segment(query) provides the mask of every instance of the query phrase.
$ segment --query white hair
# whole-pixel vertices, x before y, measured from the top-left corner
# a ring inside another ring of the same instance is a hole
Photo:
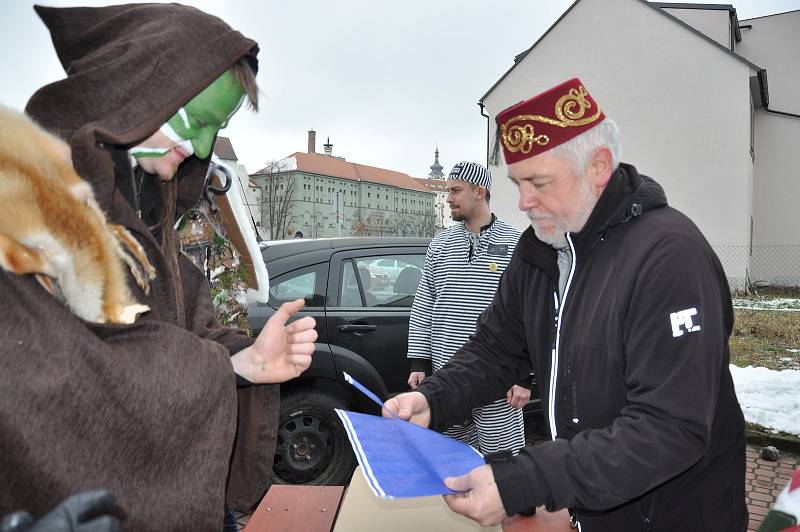
[[[611,151],[613,171],[617,169],[620,161],[621,145],[621,135],[617,126],[611,119],[606,118],[598,125],[570,140],[549,150],[550,155],[568,161],[571,165],[576,175],[583,176],[591,159],[598,148],[605,147]]]

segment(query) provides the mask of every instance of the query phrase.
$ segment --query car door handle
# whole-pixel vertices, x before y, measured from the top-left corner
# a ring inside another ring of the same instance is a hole
[[[339,325],[337,329],[341,332],[368,332],[373,331],[377,329],[377,325],[359,324],[346,324],[344,325]]]

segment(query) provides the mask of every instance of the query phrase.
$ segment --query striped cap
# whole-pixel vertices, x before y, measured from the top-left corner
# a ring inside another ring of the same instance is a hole
[[[448,179],[458,179],[480,186],[485,187],[487,191],[490,191],[492,182],[492,175],[488,169],[477,163],[465,161],[461,161],[455,165],[448,176]]]

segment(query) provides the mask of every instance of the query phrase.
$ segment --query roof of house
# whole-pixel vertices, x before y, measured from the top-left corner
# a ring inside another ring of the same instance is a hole
[[[658,7],[663,8],[691,9],[710,10],[722,10],[735,12],[735,9],[732,4],[715,4],[693,3],[656,2],[652,1],[649,3]]]
[[[431,192],[414,178],[405,173],[346,161],[342,159],[315,153],[296,152],[278,163],[287,171],[298,171],[325,176],[329,176],[361,182],[365,182],[402,188],[425,192]],[[250,176],[256,176],[265,172],[263,168]]]
[[[238,157],[236,155],[231,142],[229,138],[221,136],[218,136],[215,143],[214,148],[214,154],[221,159],[228,160],[238,161]]]
[[[649,4],[662,9],[678,9],[701,10],[714,10],[727,11],[729,15],[730,24],[733,29],[733,37],[738,44],[742,39],[736,10],[732,4],[708,4],[686,3],[656,2],[650,0]],[[731,43],[731,52],[733,52],[733,43]]]
[[[421,178],[413,178],[418,182],[424,187],[428,190],[432,192],[447,192],[447,181],[439,179]]]
[[[676,8],[699,9],[702,4],[686,4],[649,2],[645,0],[635,0],[645,5],[704,39],[708,43],[720,49],[733,58],[746,64],[756,71],[764,70],[716,41],[685,22],[664,10],[660,7]],[[493,91],[510,73],[561,21],[581,0],[575,0],[571,6],[553,23],[530,48],[514,57],[514,63],[492,86],[480,99],[478,103],[482,105],[485,100]],[[732,10],[733,17],[737,16],[733,7],[726,4],[709,4],[709,9]]]
[[[746,22],[750,21],[764,18],[777,16],[800,12],[800,9],[796,9],[794,10],[793,10],[782,12],[765,15],[764,15],[757,17],[752,17],[748,19],[742,19],[741,23],[742,22]]]

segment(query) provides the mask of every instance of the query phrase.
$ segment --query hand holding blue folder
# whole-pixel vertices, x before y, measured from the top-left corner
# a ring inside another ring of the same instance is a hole
[[[444,485],[444,478],[460,476],[485,463],[483,457],[472,447],[441,434],[397,418],[385,418],[336,409],[345,428],[368,485],[377,496],[388,498],[400,498],[450,494],[455,493]],[[384,402],[345,372],[345,379],[382,407]]]

